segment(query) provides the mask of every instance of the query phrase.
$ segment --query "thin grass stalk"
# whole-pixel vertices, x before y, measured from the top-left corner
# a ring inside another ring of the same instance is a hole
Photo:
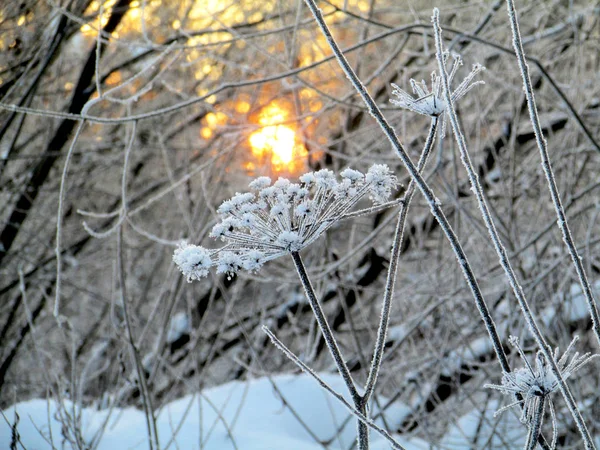
[[[541,162],[557,217],[557,223],[572,260],[584,294],[592,320],[594,333],[600,345],[600,318],[595,298],[581,259],[578,253],[569,228],[566,215],[558,189],[547,149],[547,143],[544,137],[539,118],[528,67],[525,57],[515,7],[513,0],[507,0],[507,6],[513,37],[513,44],[523,82],[524,89],[527,100],[528,110],[535,136],[536,143],[540,152]]]
[[[447,238],[461,267],[465,279],[474,297],[476,304],[489,336],[502,369],[510,373],[510,365],[505,353],[494,322],[465,253],[456,235],[436,199],[432,191],[411,160],[392,127],[391,127],[375,102],[352,69],[336,42],[324,20],[322,13],[313,0],[305,0],[323,34],[326,38],[338,62],[346,75],[365,103],[370,114],[377,122],[390,142],[395,151],[407,169],[410,175],[424,196],[434,217]]]
[[[262,330],[267,334],[273,344],[281,351],[295,364],[305,373],[312,377],[319,385],[347,408],[349,412],[355,416],[360,421],[366,424],[387,440],[394,449],[401,450],[405,450],[386,430],[380,427],[354,407],[341,395],[328,385],[321,377],[302,361],[275,336],[268,327],[262,325]]]
[[[148,443],[151,450],[160,450],[160,446],[153,405],[148,388],[141,360],[140,359],[138,350],[136,346],[128,310],[128,302],[124,264],[124,259],[122,241],[122,225],[117,228],[117,261],[123,311],[126,327],[127,337],[130,349],[132,353],[135,368],[138,379],[140,394],[144,410],[148,435]]]
[[[479,208],[499,259],[526,321],[529,329],[545,357],[556,379],[570,411],[585,442],[586,448],[591,449],[595,448],[586,426],[568,386],[562,377],[552,351],[537,324],[522,288],[518,281],[507,254],[506,250],[501,241],[491,215],[480,183],[468,153],[465,139],[461,129],[453,103],[449,83],[449,79],[445,66],[442,37],[442,32],[439,21],[439,10],[435,8],[432,19],[436,46],[436,53],[447,111],[453,131],[461,156],[461,160],[468,174],[472,190],[476,197]]]
[[[363,397],[363,401],[366,405],[373,393],[382,361],[389,322],[391,306],[396,282],[398,263],[402,246],[405,226],[408,210],[416,189],[414,180],[411,180],[402,199],[393,241],[382,305],[381,315],[376,340],[375,346]],[[429,157],[434,141],[438,123],[438,118],[433,118],[424,147],[417,165],[417,171],[422,172]]]

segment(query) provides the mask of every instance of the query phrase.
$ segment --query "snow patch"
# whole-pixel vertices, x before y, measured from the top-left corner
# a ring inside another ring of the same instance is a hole
[[[324,446],[315,440],[329,443],[328,449],[348,449],[356,436],[356,421],[343,406],[320,388],[312,378],[303,375],[282,375],[242,382],[232,382],[172,401],[158,411],[156,420],[161,447],[170,449],[239,450],[322,450]],[[80,416],[82,439],[87,443],[98,442],[97,450],[148,449],[145,415],[135,408],[97,410],[92,407],[78,408],[66,399],[60,409],[57,401],[36,399],[11,406],[3,412],[6,419],[14,424],[15,412],[21,417],[17,427],[23,445],[29,450],[44,450],[53,448],[48,440],[51,433],[55,448],[69,450],[74,448],[65,438],[66,432],[61,423],[61,418]],[[385,410],[385,418],[390,426],[399,425],[409,409],[404,405],[396,405]],[[11,440],[11,426],[0,417],[0,448],[9,448]],[[397,437],[398,442],[408,450],[425,450],[430,447],[423,441],[413,438],[409,440]],[[345,392],[345,387],[338,375],[321,374],[322,378],[338,392]],[[372,450],[389,449],[391,445],[376,433],[372,432]],[[377,424],[384,426],[379,418]]]

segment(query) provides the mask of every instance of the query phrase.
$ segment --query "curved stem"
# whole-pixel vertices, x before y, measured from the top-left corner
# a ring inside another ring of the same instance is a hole
[[[411,180],[402,199],[393,241],[382,305],[381,316],[377,334],[375,346],[363,397],[364,403],[368,402],[373,393],[382,361],[389,322],[391,307],[395,285],[398,263],[402,247],[405,226],[408,210],[416,189],[414,180]],[[438,123],[438,118],[433,118],[424,147],[417,165],[417,170],[421,173],[425,165],[432,149]]]
[[[313,14],[322,32],[326,38],[345,74],[364,101],[371,115],[377,122],[390,142],[392,146],[425,198],[434,217],[447,238],[461,267],[466,281],[475,299],[476,304],[489,336],[502,369],[510,373],[510,367],[495,325],[466,255],[457,237],[432,191],[411,160],[399,139],[375,102],[357,76],[340,50],[324,20],[322,13],[313,0],[304,0]]]

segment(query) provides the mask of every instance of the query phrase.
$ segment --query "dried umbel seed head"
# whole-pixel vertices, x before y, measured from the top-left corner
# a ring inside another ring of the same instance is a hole
[[[248,184],[252,192],[238,193],[221,204],[217,211],[223,219],[213,227],[210,236],[226,243],[222,248],[213,250],[183,243],[176,249],[173,259],[184,275],[191,281],[207,275],[209,267],[217,265],[217,272],[231,276],[241,270],[255,271],[260,269],[265,262],[301,250],[312,243],[362,199],[367,196],[377,203],[384,203],[397,185],[397,179],[386,164],[375,164],[366,173],[346,168],[341,174],[342,180],[338,181],[333,171],[325,169],[305,174],[300,177],[300,185],[280,177],[274,184],[269,177],[260,177]]]
[[[208,275],[209,268],[214,264],[210,257],[209,251],[199,246],[189,244],[185,241],[182,241],[174,253],[173,260],[179,268],[188,281],[197,280]]]
[[[424,115],[432,117],[438,117],[443,114],[446,110],[447,105],[442,96],[442,81],[440,76],[434,71],[431,75],[431,91],[429,90],[425,81],[418,82],[413,79],[409,80],[416,98],[411,95],[396,85],[392,83],[393,90],[392,93],[398,99],[390,99],[390,102],[402,108]],[[479,81],[473,82],[474,77],[486,68],[478,64],[474,64],[470,73],[451,94],[452,102],[456,102],[469,92],[472,88],[480,84],[484,84],[484,81]],[[449,75],[449,83],[452,83],[458,69],[462,64],[462,60],[459,55],[453,54],[453,64]],[[444,62],[448,59],[449,53],[444,53]]]
[[[509,341],[517,350],[525,366],[516,369],[509,373],[504,373],[500,385],[487,384],[483,387],[491,388],[510,395],[518,394],[522,396],[523,400],[507,405],[495,413],[498,414],[511,407],[522,404],[523,408],[520,421],[530,426],[536,418],[536,413],[539,409],[540,402],[547,402],[550,407],[551,415],[554,421],[554,409],[551,396],[559,387],[558,381],[543,354],[539,351],[536,355],[534,365],[530,364],[516,338],[511,336]],[[571,375],[598,355],[592,355],[588,353],[580,355],[576,351],[569,361],[569,356],[579,338],[575,336],[560,359],[558,358],[559,348],[556,348],[553,357],[563,379],[567,380]]]

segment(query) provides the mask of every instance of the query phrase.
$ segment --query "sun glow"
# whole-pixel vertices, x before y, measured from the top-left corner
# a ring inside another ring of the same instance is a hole
[[[269,158],[272,167],[274,171],[279,172],[283,171],[294,172],[302,168],[306,159],[307,151],[304,145],[299,140],[297,134],[292,125],[284,124],[288,116],[288,112],[275,102],[273,102],[261,110],[257,121],[261,128],[250,135],[249,140],[253,156],[260,161]]]
[[[249,139],[254,154],[259,157],[268,152],[272,152],[271,160],[273,164],[278,165],[282,164],[286,165],[292,162],[295,144],[295,132],[288,127],[281,125],[276,125],[272,126],[267,126],[252,134]]]

